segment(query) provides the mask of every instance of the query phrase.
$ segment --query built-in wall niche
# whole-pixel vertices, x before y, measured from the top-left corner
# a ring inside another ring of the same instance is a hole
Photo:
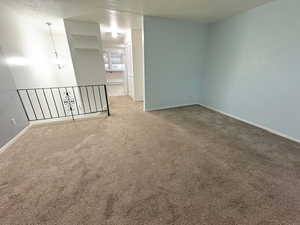
[[[105,70],[108,72],[116,72],[125,71],[125,51],[122,49],[104,49],[103,56],[104,61],[105,65]]]

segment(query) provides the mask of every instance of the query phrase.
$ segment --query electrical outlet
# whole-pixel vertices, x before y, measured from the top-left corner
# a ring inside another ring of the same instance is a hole
[[[13,125],[16,125],[16,121],[14,117],[13,119],[12,117],[11,122]]]

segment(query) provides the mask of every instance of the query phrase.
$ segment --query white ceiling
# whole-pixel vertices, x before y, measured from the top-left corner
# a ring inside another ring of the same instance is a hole
[[[109,25],[112,16],[116,17],[120,27],[124,28],[139,25],[135,18],[139,15],[148,15],[179,19],[190,20],[195,22],[204,23],[213,22],[239,13],[266,3],[273,0],[0,0],[0,2],[27,13],[34,14],[48,18],[72,18],[82,20],[98,22]]]
[[[114,26],[118,28],[121,32],[126,32],[126,30],[131,29],[140,29],[142,26],[142,17],[140,14],[136,14],[125,12],[100,8],[95,12],[81,15],[72,17],[69,18],[71,19],[83,21],[93,21],[101,23],[101,27],[105,29],[106,28]]]
[[[110,32],[101,32],[101,36],[102,44],[104,48],[125,47],[124,46],[126,43],[126,34],[119,33],[117,38],[112,38],[112,36]]]

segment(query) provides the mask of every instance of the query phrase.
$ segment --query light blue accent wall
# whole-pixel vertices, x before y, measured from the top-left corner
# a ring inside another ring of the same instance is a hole
[[[201,75],[204,70],[204,59],[206,51],[207,26],[184,21],[144,16],[144,33],[145,79],[145,109],[150,110],[198,103],[200,98],[199,85],[201,82]]]
[[[202,80],[199,84],[202,98],[200,103],[268,128],[296,139],[300,140],[300,18],[300,0],[280,0],[265,5],[218,23],[209,26],[209,33],[208,54],[206,60],[206,70]]]

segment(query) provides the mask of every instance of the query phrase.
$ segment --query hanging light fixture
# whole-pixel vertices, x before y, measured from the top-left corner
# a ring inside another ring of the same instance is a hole
[[[56,47],[53,34],[51,26],[53,25],[49,22],[45,23],[48,25],[49,31],[49,35],[53,46],[53,50],[55,57],[55,62],[57,65],[59,70],[63,68],[63,67],[59,58],[59,57]]]

